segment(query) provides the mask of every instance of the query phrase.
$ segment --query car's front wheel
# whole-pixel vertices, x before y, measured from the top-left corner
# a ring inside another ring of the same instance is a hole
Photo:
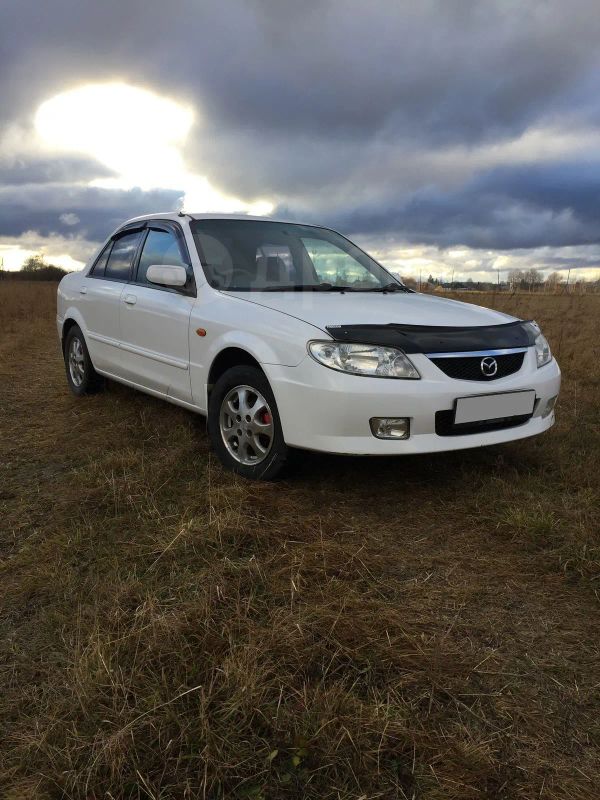
[[[250,479],[271,480],[281,474],[288,460],[289,450],[285,443],[275,399],[267,378],[261,370],[251,366],[238,366],[228,370],[217,380],[210,397],[208,419],[208,430],[214,448],[223,464],[235,472]]]
[[[73,325],[68,332],[64,344],[64,356],[67,379],[70,389],[75,395],[80,396],[98,391],[103,385],[103,379],[95,370],[92,364],[82,331],[78,326]]]

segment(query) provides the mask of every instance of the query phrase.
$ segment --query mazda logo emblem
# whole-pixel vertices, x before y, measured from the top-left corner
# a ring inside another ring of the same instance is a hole
[[[497,372],[498,368],[498,364],[495,358],[491,357],[486,357],[481,358],[480,367],[482,374],[486,377],[493,377]]]

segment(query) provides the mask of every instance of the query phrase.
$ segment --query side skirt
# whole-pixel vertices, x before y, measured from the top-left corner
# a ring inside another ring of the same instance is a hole
[[[164,393],[146,387],[129,380],[116,376],[109,372],[100,370],[95,370],[100,374],[107,378],[150,395],[166,401],[170,403],[187,409],[206,417],[206,411],[194,404],[168,395]]]

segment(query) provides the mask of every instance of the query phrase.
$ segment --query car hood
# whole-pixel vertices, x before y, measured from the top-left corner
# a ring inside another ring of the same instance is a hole
[[[496,325],[515,321],[515,318],[500,312],[479,306],[439,297],[417,293],[396,293],[280,292],[227,292],[225,294],[287,314],[324,330],[329,326],[352,325],[386,325],[391,324],[425,326],[471,327]]]

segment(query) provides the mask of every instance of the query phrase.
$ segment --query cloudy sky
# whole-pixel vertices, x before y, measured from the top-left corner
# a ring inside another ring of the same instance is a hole
[[[576,274],[600,277],[600,7],[596,0],[368,0],[215,0],[93,0],[0,0],[0,255],[5,267],[16,268],[32,252],[44,252],[50,261],[77,269],[118,223],[135,214],[184,208],[195,211],[241,211],[325,223],[340,229],[401,274],[489,278],[499,270],[534,266],[546,270],[576,268]]]

